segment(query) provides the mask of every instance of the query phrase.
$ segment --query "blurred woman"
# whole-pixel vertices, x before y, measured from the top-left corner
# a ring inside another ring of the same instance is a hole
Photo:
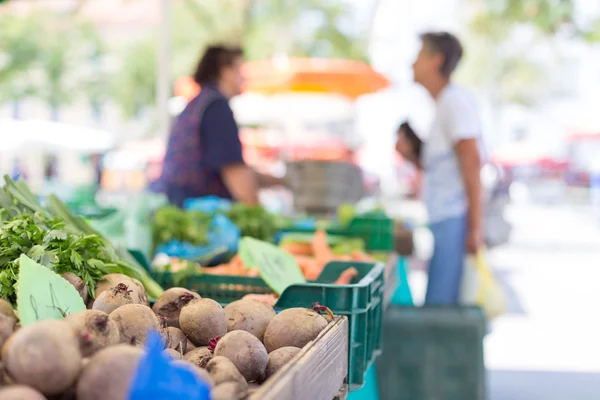
[[[243,81],[241,70],[243,57],[241,49],[221,46],[214,46],[208,48],[199,62],[193,79],[200,85],[201,91],[186,107],[178,117],[171,131],[163,164],[162,174],[158,184],[158,189],[165,192],[171,203],[181,207],[186,199],[202,197],[212,195],[249,204],[258,204],[258,187],[279,184],[281,180],[258,174],[244,162],[238,128],[229,102],[231,98],[241,93]]]

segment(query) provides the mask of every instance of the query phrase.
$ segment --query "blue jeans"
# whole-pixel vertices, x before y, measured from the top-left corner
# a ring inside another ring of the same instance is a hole
[[[425,305],[454,305],[458,304],[461,283],[462,279],[464,259],[466,255],[465,245],[467,232],[467,226],[466,215],[447,219],[430,225],[430,229],[434,237],[434,248],[433,255],[430,262],[428,276],[428,283],[425,301]]]

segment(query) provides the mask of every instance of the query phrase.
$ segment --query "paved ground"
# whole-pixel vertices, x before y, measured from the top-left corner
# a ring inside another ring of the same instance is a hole
[[[600,400],[600,228],[589,209],[581,206],[557,206],[518,205],[508,211],[509,219],[516,225],[509,245],[490,251],[489,260],[509,295],[509,313],[494,322],[485,344],[491,400]],[[411,282],[416,302],[422,297],[426,278],[423,271],[412,271]]]

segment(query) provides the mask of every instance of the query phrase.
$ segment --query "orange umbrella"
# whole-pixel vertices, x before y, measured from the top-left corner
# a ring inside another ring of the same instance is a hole
[[[307,92],[334,93],[344,95],[353,99],[365,94],[371,93],[389,86],[389,81],[383,76],[371,68],[368,64],[359,61],[303,58],[290,58],[278,59],[249,62],[243,66],[243,74],[245,78],[245,90],[270,94],[286,92]]]
[[[364,94],[371,93],[389,86],[389,81],[382,75],[372,69],[368,64],[359,61],[324,59],[298,58],[287,58],[250,62],[245,63],[242,70],[245,80],[245,90],[269,94],[292,92],[304,92],[340,94],[354,99]],[[200,91],[198,84],[190,77],[181,77],[176,81],[174,90],[176,96],[182,96],[188,101],[194,98]]]

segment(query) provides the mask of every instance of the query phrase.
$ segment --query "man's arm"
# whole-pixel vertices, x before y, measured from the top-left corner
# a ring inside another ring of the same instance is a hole
[[[222,179],[235,200],[242,202],[249,205],[257,205],[259,202],[258,195],[257,180],[254,171],[245,164],[237,164],[224,167],[221,171]]]
[[[482,244],[483,239],[482,226],[481,228],[482,220],[481,187],[480,173],[481,163],[477,140],[475,139],[464,139],[458,141],[455,145],[455,150],[460,167],[465,188],[468,205],[467,216],[468,229],[467,246],[467,250],[473,254],[478,251]]]

